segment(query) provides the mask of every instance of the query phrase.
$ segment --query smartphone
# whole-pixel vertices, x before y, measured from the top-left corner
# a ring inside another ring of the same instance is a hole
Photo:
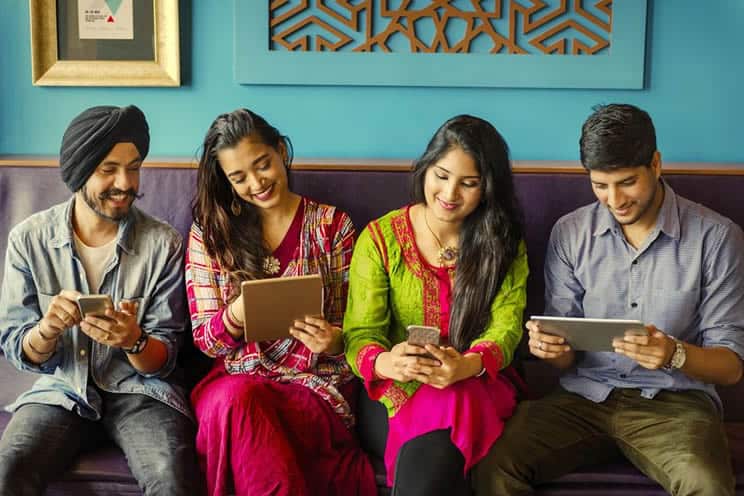
[[[431,344],[437,346],[440,344],[440,331],[437,327],[418,325],[409,325],[407,328],[408,336],[407,340],[408,344],[424,347],[427,344]]]
[[[104,313],[108,309],[113,309],[114,307],[111,297],[109,295],[97,294],[92,295],[82,295],[77,298],[77,303],[82,317],[89,315],[106,318]]]

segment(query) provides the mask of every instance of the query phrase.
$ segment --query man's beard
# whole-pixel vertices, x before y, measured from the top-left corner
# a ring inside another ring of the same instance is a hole
[[[124,219],[128,214],[134,200],[143,196],[138,194],[133,188],[125,191],[117,188],[112,188],[105,191],[96,197],[88,193],[87,188],[83,186],[82,191],[82,195],[85,202],[96,215],[106,220],[118,223]],[[104,210],[104,201],[113,196],[124,195],[130,199],[130,202],[126,209],[120,213],[113,215],[108,215]]]

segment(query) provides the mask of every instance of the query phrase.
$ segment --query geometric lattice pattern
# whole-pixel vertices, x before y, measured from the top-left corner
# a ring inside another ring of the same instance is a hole
[[[591,55],[608,53],[611,42],[612,22],[612,0],[341,0],[270,0],[270,50],[304,51],[418,53],[550,54]]]

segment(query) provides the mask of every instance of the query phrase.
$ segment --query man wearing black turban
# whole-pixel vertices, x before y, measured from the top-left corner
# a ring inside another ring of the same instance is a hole
[[[41,379],[10,406],[14,414],[0,440],[0,495],[43,494],[49,480],[58,476],[92,440],[108,437],[123,449],[133,474],[145,494],[182,495],[200,494],[202,486],[194,448],[195,428],[183,389],[171,381],[180,335],[184,332],[186,314],[183,281],[183,242],[177,230],[149,216],[132,205],[137,196],[141,164],[149,150],[149,130],[144,114],[135,106],[122,107],[92,107],[75,117],[64,134],[60,154],[62,179],[74,194],[70,200],[29,217],[11,231],[8,241],[7,269],[0,293],[0,344],[5,357],[19,369],[42,374]],[[101,309],[86,308],[86,300],[103,304]]]

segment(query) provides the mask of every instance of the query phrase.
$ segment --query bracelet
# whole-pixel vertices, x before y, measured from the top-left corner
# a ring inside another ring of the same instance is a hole
[[[141,329],[141,334],[131,348],[121,348],[125,353],[131,355],[135,355],[139,354],[143,352],[147,344],[149,339],[149,335],[145,331]]]
[[[377,359],[381,356],[384,351],[379,353],[374,357],[372,364],[373,381],[375,377],[378,380],[388,380],[391,379],[387,377],[376,371],[375,367]]]
[[[226,319],[229,325],[234,329],[240,329],[244,326],[238,322],[231,310],[231,304],[227,304],[226,309],[224,313]]]
[[[38,333],[41,337],[42,339],[46,341],[50,341],[55,340],[56,342],[57,336],[51,337],[46,336],[41,330],[40,324],[36,326],[36,328]]]
[[[481,370],[473,377],[479,377],[483,376],[486,372],[486,369],[483,358],[483,353],[479,351],[475,352],[481,357],[481,363],[482,361]]]
[[[53,349],[47,352],[42,352],[36,349],[34,345],[32,343],[30,333],[27,336],[26,341],[26,342],[31,351],[37,355],[44,358],[45,359],[52,355],[56,350],[56,348]]]

